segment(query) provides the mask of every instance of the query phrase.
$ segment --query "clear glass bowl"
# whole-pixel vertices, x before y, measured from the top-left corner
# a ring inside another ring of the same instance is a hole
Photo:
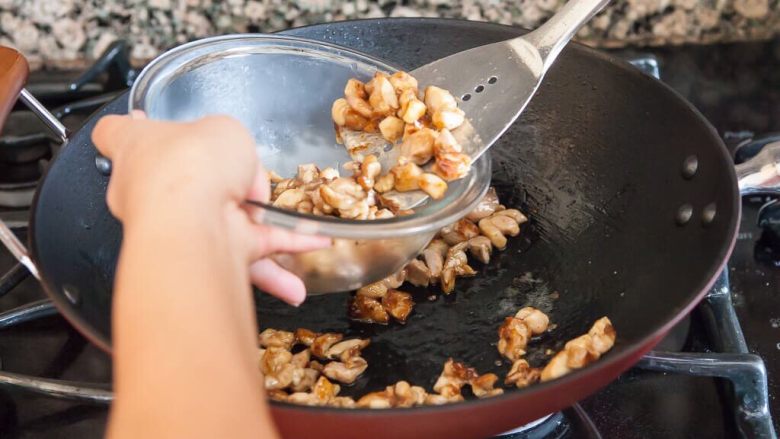
[[[293,37],[262,35],[229,35],[204,39],[180,46],[161,55],[142,71],[131,90],[129,110],[143,110],[151,119],[185,121],[215,114],[229,115],[238,119],[254,134],[258,147],[258,153],[265,166],[284,176],[293,176],[298,164],[309,163],[337,168],[350,159],[343,146],[336,144],[330,109],[332,102],[343,95],[343,88],[349,78],[370,79],[376,71],[393,72],[398,69],[379,60],[343,47]],[[310,295],[352,290],[385,277],[399,270],[422,250],[441,227],[456,221],[473,209],[488,189],[491,174],[490,157],[485,155],[474,163],[468,176],[450,184],[446,196],[439,200],[430,200],[414,210],[416,214],[384,220],[360,221],[300,214],[250,200],[256,221],[308,234],[315,234],[335,238],[331,248],[301,254],[272,256],[279,264],[302,278]]]

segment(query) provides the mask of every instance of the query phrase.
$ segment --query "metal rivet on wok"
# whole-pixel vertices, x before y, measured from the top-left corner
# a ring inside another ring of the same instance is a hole
[[[716,204],[713,202],[704,207],[702,214],[702,224],[706,226],[707,225],[711,224],[714,220],[716,216],[717,210]]]
[[[679,208],[675,218],[677,225],[684,225],[689,222],[692,216],[693,210],[692,206],[688,203],[685,203]]]
[[[63,292],[66,298],[74,305],[78,305],[80,301],[80,295],[78,291],[75,287],[69,285],[63,286]]]
[[[696,155],[691,155],[686,158],[683,163],[682,170],[682,174],[685,179],[690,179],[694,177],[698,169],[698,159]]]

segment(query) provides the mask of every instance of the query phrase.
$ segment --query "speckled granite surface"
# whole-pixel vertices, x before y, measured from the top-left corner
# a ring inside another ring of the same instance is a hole
[[[0,0],[0,44],[15,46],[26,54],[34,68],[46,65],[60,68],[81,67],[119,37],[131,41],[134,62],[141,63],[153,57],[161,50],[192,39],[210,35],[238,32],[269,32],[294,26],[355,18],[435,16],[488,21],[534,28],[563,4],[563,0],[319,0],[44,0]],[[613,0],[612,4],[581,31],[579,39],[589,44],[607,47],[764,39],[780,33],[780,0]]]

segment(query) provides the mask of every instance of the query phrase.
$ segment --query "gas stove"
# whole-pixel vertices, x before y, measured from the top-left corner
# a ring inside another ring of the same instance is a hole
[[[559,413],[504,434],[508,438],[563,438],[776,437],[780,412],[780,201],[770,196],[757,195],[744,198],[741,228],[733,257],[706,299],[651,353],[636,366],[600,392]],[[110,399],[111,358],[90,344],[59,316],[37,283],[5,248],[0,251],[0,437],[40,438],[103,437]],[[644,71],[665,81],[698,107],[720,132],[738,162],[748,159],[769,142],[780,140],[780,41],[762,43],[615,51]],[[25,106],[17,105],[0,138],[0,214],[24,243],[29,205],[43,169],[58,152],[59,142]],[[130,67],[126,43],[116,42],[87,72],[39,72],[32,75],[28,88],[70,130],[77,130],[91,113],[123,92],[132,82],[137,72]]]

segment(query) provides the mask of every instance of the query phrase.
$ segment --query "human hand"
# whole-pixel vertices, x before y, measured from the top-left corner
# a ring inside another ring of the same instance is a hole
[[[247,264],[251,281],[261,289],[291,304],[298,305],[305,299],[305,289],[301,280],[266,257],[275,252],[300,252],[330,246],[330,239],[302,235],[252,222],[241,204],[247,199],[268,201],[270,189],[268,178],[257,157],[253,137],[237,120],[223,116],[212,116],[188,123],[166,122],[146,119],[143,113],[137,112],[127,116],[108,115],[99,121],[92,134],[93,142],[101,153],[112,160],[112,174],[107,193],[108,208],[126,227],[142,227],[151,222],[169,221],[172,234],[181,222],[195,223],[205,233],[219,233],[230,242],[232,251]]]

